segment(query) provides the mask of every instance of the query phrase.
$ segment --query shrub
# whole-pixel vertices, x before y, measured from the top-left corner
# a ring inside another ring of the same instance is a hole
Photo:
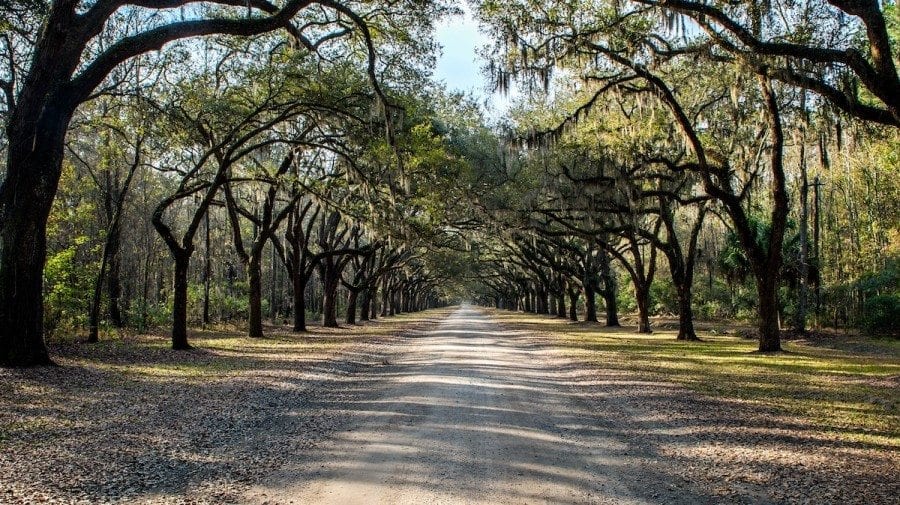
[[[896,336],[900,336],[900,295],[893,293],[873,296],[866,301],[863,308],[862,326],[865,331],[870,334],[883,333]]]

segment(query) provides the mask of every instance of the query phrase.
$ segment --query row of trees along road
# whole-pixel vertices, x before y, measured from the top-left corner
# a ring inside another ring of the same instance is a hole
[[[896,150],[900,111],[900,80],[896,71],[898,29],[896,5],[871,1],[741,2],[646,0],[600,2],[523,0],[510,2],[478,1],[477,16],[497,35],[490,66],[500,91],[517,90],[524,98],[510,120],[509,153],[497,177],[516,197],[486,203],[487,214],[501,230],[516,230],[494,245],[486,260],[484,297],[501,304],[544,312],[562,309],[566,293],[573,304],[581,291],[585,297],[587,320],[595,319],[594,296],[597,291],[615,291],[614,278],[596,274],[613,260],[626,271],[635,291],[639,331],[649,331],[649,307],[658,254],[664,255],[678,302],[679,338],[693,339],[692,292],[700,239],[717,228],[726,228],[730,271],[754,278],[760,351],[780,351],[779,292],[785,279],[798,288],[795,326],[805,331],[809,285],[821,283],[818,260],[809,254],[809,189],[821,186],[809,177],[810,158],[818,153],[821,174],[829,173],[832,154],[846,148],[845,131],[852,129],[856,143]],[[887,192],[888,214],[878,218],[876,246],[897,241],[896,176],[896,155],[880,156],[866,172],[880,174],[878,192]],[[880,292],[894,292],[885,305],[896,310],[896,277]],[[798,223],[799,257],[793,257],[791,233]],[[891,254],[878,251],[874,269],[885,267]],[[608,299],[607,310],[615,312],[614,299]],[[791,219],[792,197],[797,220]]]
[[[292,286],[302,289],[314,269],[324,285],[324,324],[335,325],[336,289],[342,280],[371,305],[381,290],[393,311],[439,303],[420,250],[425,244],[405,240],[406,217],[384,203],[385,195],[399,195],[411,190],[401,169],[418,147],[405,138],[422,118],[404,107],[421,101],[424,73],[432,56],[431,25],[451,8],[439,2],[348,2],[289,0],[277,3],[216,1],[162,2],[16,0],[2,4],[2,75],[5,162],[0,197],[0,363],[13,366],[49,363],[44,328],[74,318],[73,309],[86,303],[90,340],[98,339],[101,300],[108,304],[109,321],[116,326],[131,323],[125,315],[139,299],[140,323],[148,323],[162,301],[170,302],[173,348],[188,348],[187,321],[194,253],[203,242],[204,319],[208,321],[212,277],[218,273],[234,285],[243,270],[248,286],[249,335],[262,335],[262,266],[267,253],[284,264],[270,262],[271,276],[288,269]],[[225,227],[237,260],[223,268],[215,264],[225,252],[216,242]],[[99,274],[86,286],[77,285],[94,266],[86,258],[100,256]],[[156,234],[171,257],[171,274],[164,274],[166,261]],[[297,329],[304,329],[302,302],[295,320]],[[54,313],[44,314],[44,294],[51,302]],[[48,240],[55,253],[47,263]]]
[[[650,332],[653,313],[677,313],[680,339],[695,340],[694,317],[740,317],[747,307],[757,312],[760,351],[778,351],[784,318],[803,332],[812,312],[815,323],[890,328],[900,301],[897,221],[900,114],[897,8],[874,0],[743,3],[681,0],[472,2],[472,12],[496,39],[485,51],[497,89],[520,96],[501,125],[489,125],[472,100],[446,93],[429,79],[435,56],[434,22],[457,10],[450,2],[230,1],[14,0],[0,5],[0,114],[6,127],[0,141],[0,364],[22,366],[50,363],[45,337],[84,332],[96,342],[107,328],[170,326],[173,348],[189,348],[189,326],[238,319],[251,337],[263,337],[265,319],[303,331],[311,314],[328,326],[408,311],[475,296],[484,303],[619,325],[621,310],[635,309],[639,331]]]

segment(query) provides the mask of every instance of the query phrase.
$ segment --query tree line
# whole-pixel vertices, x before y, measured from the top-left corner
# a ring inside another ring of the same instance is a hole
[[[3,91],[0,182],[0,364],[24,366],[50,362],[46,339],[84,333],[91,342],[118,328],[168,327],[174,349],[189,349],[192,325],[240,324],[250,338],[264,336],[266,320],[304,331],[311,315],[330,326],[474,298],[486,304],[619,325],[621,312],[635,311],[639,332],[651,332],[653,314],[677,315],[680,339],[695,340],[694,317],[756,318],[760,351],[779,351],[782,327],[863,326],[875,332],[895,332],[900,293],[898,150],[898,12],[894,3],[874,0],[743,3],[670,0],[472,2],[473,15],[496,39],[484,51],[497,92],[518,95],[505,118],[491,122],[472,98],[447,92],[432,80],[435,21],[460,12],[452,3],[411,1],[139,1],[14,0],[0,5],[0,87]]]
[[[745,3],[637,0],[629,2],[478,2],[478,18],[498,34],[489,65],[499,91],[516,91],[522,95],[508,122],[505,158],[494,176],[509,196],[487,203],[486,220],[507,233],[485,249],[483,301],[510,308],[564,315],[567,299],[573,320],[579,297],[583,299],[585,320],[597,321],[595,295],[603,296],[607,325],[616,325],[621,280],[631,283],[639,331],[649,333],[655,288],[670,287],[665,293],[679,322],[678,339],[696,339],[693,323],[696,271],[702,267],[710,277],[703,303],[723,301],[749,281],[756,293],[747,305],[755,309],[760,351],[780,351],[780,330],[789,325],[804,333],[811,318],[830,325],[867,324],[877,331],[897,331],[892,315],[898,310],[897,240],[897,159],[900,83],[896,69],[900,31],[894,3],[826,1]],[[726,285],[715,293],[713,275]],[[665,283],[659,282],[659,264],[664,266]]]
[[[428,236],[415,230],[439,218],[430,184],[452,175],[434,173],[449,159],[431,125],[426,67],[434,51],[428,38],[435,20],[453,9],[439,2],[280,2],[92,2],[25,0],[4,3],[2,88],[5,93],[2,179],[0,207],[0,364],[21,366],[49,363],[45,335],[77,333],[86,327],[88,341],[97,341],[105,328],[169,325],[173,349],[189,349],[189,326],[245,317],[248,337],[263,337],[263,319],[291,318],[294,331],[305,331],[307,312],[319,313],[324,326],[337,326],[339,308],[348,323],[447,303],[436,272],[427,259]]]

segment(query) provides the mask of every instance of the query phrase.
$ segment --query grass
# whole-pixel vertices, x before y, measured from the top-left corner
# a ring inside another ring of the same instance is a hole
[[[308,333],[293,333],[289,326],[266,326],[263,339],[247,338],[240,327],[219,326],[208,329],[195,329],[190,332],[189,340],[194,349],[187,351],[171,351],[169,339],[163,331],[132,335],[113,334],[102,336],[98,344],[85,344],[72,341],[51,347],[61,355],[57,357],[63,365],[77,366],[108,373],[113,381],[117,378],[127,381],[133,379],[164,381],[179,380],[195,382],[210,381],[243,374],[261,372],[307,364],[323,359],[355,342],[392,335],[436,313],[402,314],[357,325],[328,328],[310,325]]]
[[[775,354],[756,353],[756,341],[701,333],[702,342],[684,342],[675,340],[675,331],[662,331],[647,335],[632,333],[630,329],[609,329],[596,324],[574,323],[548,317],[496,311],[496,316],[506,324],[517,325],[554,337],[562,346],[586,356],[604,370],[635,374],[650,380],[667,380],[712,398],[770,409],[776,413],[800,419],[841,440],[869,445],[900,447],[900,344],[883,340],[874,344],[870,353],[789,341],[782,344],[786,352]]]

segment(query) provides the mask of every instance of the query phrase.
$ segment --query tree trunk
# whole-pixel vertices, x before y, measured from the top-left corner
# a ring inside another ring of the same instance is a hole
[[[389,294],[388,285],[386,281],[382,282],[381,311],[380,316],[385,318],[388,314],[389,308]]]
[[[108,252],[105,246],[102,257],[100,268],[95,282],[89,316],[89,334],[87,340],[88,343],[95,343],[99,341],[99,330],[100,308],[102,297],[102,288],[103,282],[107,268],[108,260]],[[107,246],[110,244],[107,240]]]
[[[370,321],[371,292],[371,288],[364,288],[361,293],[359,317],[360,321]]]
[[[347,306],[346,311],[346,322],[348,325],[352,325],[356,324],[357,303],[359,292],[354,290],[348,290]]]
[[[188,343],[187,328],[187,310],[188,274],[190,258],[190,253],[180,253],[174,256],[173,306],[172,321],[172,349],[177,350],[183,350],[192,348]]]
[[[606,319],[605,325],[608,327],[619,327],[620,323],[618,317],[617,299],[615,290],[606,289],[602,291],[602,296],[604,300]]]
[[[677,286],[679,313],[679,331],[676,340],[698,341],[699,339],[696,334],[693,322],[692,297],[691,287],[687,286]]]
[[[398,293],[392,290],[389,297],[390,303],[389,315],[392,316],[396,315],[399,311],[398,306]]]
[[[42,103],[33,108],[34,117],[27,111],[18,110],[8,127],[9,135],[6,176],[0,188],[0,366],[28,366],[52,364],[43,336],[43,270],[47,255],[46,226],[61,173],[65,132],[72,115],[62,104]]]
[[[606,314],[606,327],[619,327],[620,323],[618,318],[617,295],[617,283],[611,268],[608,253],[603,252],[600,257],[601,277],[604,287],[601,294],[604,299],[605,310]]]
[[[247,264],[247,270],[249,289],[249,307],[248,336],[252,338],[263,338],[262,311],[262,291],[261,268],[261,262],[258,256],[253,256]]]
[[[583,288],[585,299],[585,322],[598,322],[597,315],[595,293],[594,288],[586,281]]]
[[[774,352],[781,351],[779,321],[778,315],[777,272],[770,274],[766,273],[757,275],[757,288],[759,304],[759,352]]]
[[[579,291],[576,289],[569,289],[568,293],[569,295],[569,319],[573,321],[578,321],[577,312],[577,304],[579,296]]]
[[[649,286],[635,286],[635,292],[638,311],[638,333],[653,333],[650,326],[649,313],[650,298],[649,293]]]
[[[549,294],[545,288],[541,288],[539,295],[538,312],[541,314],[550,314]]]
[[[556,297],[556,315],[559,317],[564,318],[566,317],[565,296],[564,292],[560,290],[560,292]]]
[[[339,280],[337,275],[333,268],[327,265],[323,269],[323,276],[322,283],[323,287],[322,318],[323,326],[333,328],[339,327],[336,317],[336,299]]]

